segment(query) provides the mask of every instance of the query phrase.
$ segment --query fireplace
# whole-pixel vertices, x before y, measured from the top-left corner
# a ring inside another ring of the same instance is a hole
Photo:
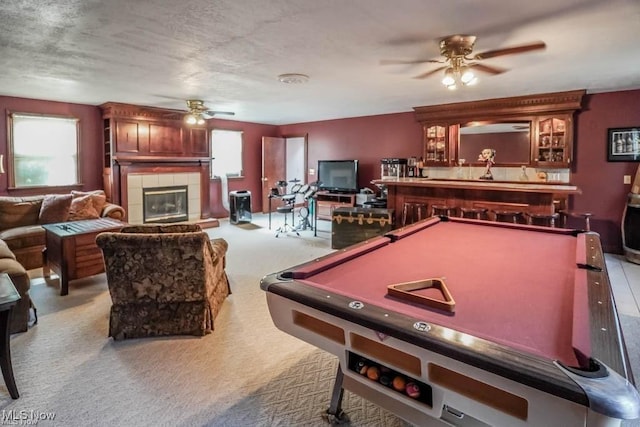
[[[143,201],[143,223],[167,223],[185,221],[189,220],[188,207],[188,186],[155,187],[142,189]]]

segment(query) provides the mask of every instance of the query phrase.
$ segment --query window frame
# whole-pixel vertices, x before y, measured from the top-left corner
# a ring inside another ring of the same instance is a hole
[[[240,151],[239,155],[240,165],[240,170],[238,174],[226,174],[226,179],[239,179],[244,178],[244,159],[243,157],[245,141],[244,140],[244,130],[229,129],[219,128],[212,128],[208,131],[210,132],[209,138],[210,137],[209,147],[210,151],[210,180],[221,180],[222,177],[214,174],[214,164],[215,156],[213,144],[214,144],[214,131],[225,132],[232,132],[240,134]]]
[[[55,191],[56,189],[81,188],[83,184],[82,170],[81,165],[82,161],[81,138],[81,124],[80,118],[72,115],[68,115],[14,111],[7,110],[7,176],[8,190],[17,190],[46,189],[46,191]],[[71,184],[59,185],[48,185],[16,186],[16,180],[14,128],[14,116],[22,116],[37,117],[51,119],[63,119],[75,121],[76,133],[76,182]]]

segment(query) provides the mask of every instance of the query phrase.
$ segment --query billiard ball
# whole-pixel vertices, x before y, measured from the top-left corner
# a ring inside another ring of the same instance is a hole
[[[393,380],[392,385],[395,390],[401,392],[403,392],[405,389],[406,382],[404,377],[400,376],[396,376]]]
[[[382,373],[379,380],[380,383],[385,386],[391,386],[392,380],[390,376],[386,373]]]
[[[378,381],[378,380],[380,376],[380,372],[379,368],[375,366],[370,366],[367,370],[366,374],[369,379],[376,381]]]
[[[420,396],[420,389],[418,385],[416,383],[412,382],[408,382],[406,385],[405,390],[406,394],[410,397],[416,399]]]
[[[358,372],[362,375],[366,375],[369,368],[369,366],[364,363],[359,367],[359,371]]]

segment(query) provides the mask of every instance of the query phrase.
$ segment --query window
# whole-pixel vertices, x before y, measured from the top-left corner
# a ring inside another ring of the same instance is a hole
[[[230,177],[237,177],[242,176],[243,171],[242,164],[242,151],[243,131],[212,130],[211,135],[211,178],[219,178],[223,176]]]
[[[12,169],[12,182],[14,187],[61,186],[79,184],[78,168],[78,119],[74,118],[17,113],[12,113],[10,117],[10,142]]]

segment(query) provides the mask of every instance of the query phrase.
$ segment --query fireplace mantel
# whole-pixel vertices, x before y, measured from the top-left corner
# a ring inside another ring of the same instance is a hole
[[[176,110],[162,109],[118,103],[107,103],[102,105],[104,140],[104,187],[110,201],[121,205],[127,209],[129,200],[128,187],[128,178],[130,174],[163,174],[198,173],[200,177],[200,219],[210,219],[209,187],[210,171],[210,158],[209,133],[207,127],[186,125],[182,119],[182,113]]]

